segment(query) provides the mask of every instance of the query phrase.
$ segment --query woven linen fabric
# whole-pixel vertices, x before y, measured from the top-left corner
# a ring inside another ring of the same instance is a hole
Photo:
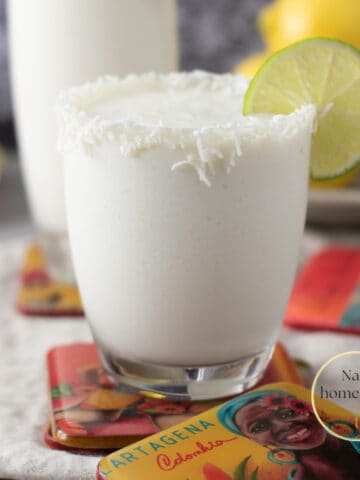
[[[43,435],[48,415],[48,398],[46,380],[45,355],[51,347],[65,343],[92,340],[85,321],[77,319],[59,318],[39,318],[31,319],[17,314],[14,307],[19,271],[26,246],[23,242],[3,242],[0,246],[0,479],[33,480],[94,480],[98,457],[82,456],[50,449],[43,442]]]

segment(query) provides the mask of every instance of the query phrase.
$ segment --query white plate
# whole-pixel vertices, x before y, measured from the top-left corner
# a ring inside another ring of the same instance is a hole
[[[307,213],[307,221],[324,225],[355,225],[360,224],[360,187],[351,187],[353,188],[335,189],[322,189],[310,188],[309,195]]]

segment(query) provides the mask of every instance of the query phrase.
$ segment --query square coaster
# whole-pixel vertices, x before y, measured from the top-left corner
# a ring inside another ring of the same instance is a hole
[[[296,328],[314,330],[328,330],[351,333],[360,334],[360,249],[347,247],[333,247],[323,250],[312,258],[300,273],[296,280],[285,317],[284,326]]]
[[[78,290],[75,285],[61,284],[52,280],[47,270],[46,262],[41,248],[35,244],[31,244],[27,250],[21,272],[21,282],[16,301],[17,308],[22,314],[30,316],[83,316],[83,308]]]
[[[104,373],[94,344],[83,343],[58,346],[49,351],[47,358],[49,381],[51,434],[46,433],[47,444],[51,443],[53,449],[58,444],[71,450],[94,451],[119,448],[179,423],[220,404],[223,400],[199,402],[164,400],[142,396],[129,390],[115,386]],[[275,349],[273,357],[260,384],[282,380],[299,384],[303,383],[294,365],[283,346],[278,344]]]
[[[52,449],[74,453],[84,455],[106,455],[109,453],[109,449],[100,450],[89,449],[77,447],[73,447],[65,445],[60,443],[55,440],[52,434],[51,426],[52,425],[48,424],[44,432],[43,440],[46,446]]]
[[[99,462],[97,478],[103,480],[136,480],[140,479],[173,480],[344,480],[358,480],[360,468],[358,418],[356,411],[352,412],[329,400],[316,396],[316,411],[310,390],[296,384],[279,382],[268,384],[251,390],[173,427],[110,454]]]

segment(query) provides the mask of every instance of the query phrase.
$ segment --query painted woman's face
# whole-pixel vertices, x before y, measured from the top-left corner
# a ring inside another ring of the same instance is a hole
[[[249,404],[239,410],[235,416],[235,422],[242,433],[247,437],[263,445],[271,444],[281,448],[295,450],[305,450],[315,448],[323,444],[326,437],[326,432],[317,421],[313,413],[306,408],[300,409],[294,409],[287,405],[282,405],[275,409],[264,406],[263,401],[260,400]]]

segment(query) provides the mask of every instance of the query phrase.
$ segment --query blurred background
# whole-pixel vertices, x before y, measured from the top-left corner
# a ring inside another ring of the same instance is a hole
[[[291,43],[306,38],[318,36],[328,36],[346,41],[360,48],[360,32],[358,26],[360,15],[360,0],[266,0],[177,0],[179,64],[181,70],[201,69],[220,73],[230,71],[240,72],[247,76],[252,76],[268,56]],[[9,72],[9,47],[6,5],[6,0],[0,0],[0,177],[4,164],[1,146],[6,147],[7,166],[0,185],[0,220],[13,223],[13,216],[26,211],[25,203],[19,168],[12,167],[16,162],[17,155],[11,154],[16,146],[16,139],[12,106]],[[360,224],[360,166],[340,179],[323,182],[311,182],[308,209],[308,219],[318,224],[349,223]],[[149,6],[162,8],[169,4],[150,1]],[[21,81],[31,86],[31,80],[21,78]],[[32,9],[27,12],[33,12],[33,8],[25,0],[24,5]],[[159,23],[159,31],[167,28]],[[16,1],[8,0],[10,6]],[[26,39],[23,47],[27,50]],[[18,33],[27,35],[20,29]],[[41,50],[43,44],[38,44]],[[18,193],[13,193],[16,187]],[[9,199],[12,193],[14,199]],[[29,30],[29,23],[25,27]]]
[[[256,30],[255,23],[256,14],[262,6],[270,2],[267,0],[178,0],[179,14],[180,46],[180,68],[185,70],[198,69],[204,69],[216,72],[224,72],[234,67],[241,58],[262,48],[262,42]],[[9,68],[7,56],[6,17],[6,0],[0,0],[0,142],[6,145],[14,145],[14,133],[11,109],[9,79]]]

